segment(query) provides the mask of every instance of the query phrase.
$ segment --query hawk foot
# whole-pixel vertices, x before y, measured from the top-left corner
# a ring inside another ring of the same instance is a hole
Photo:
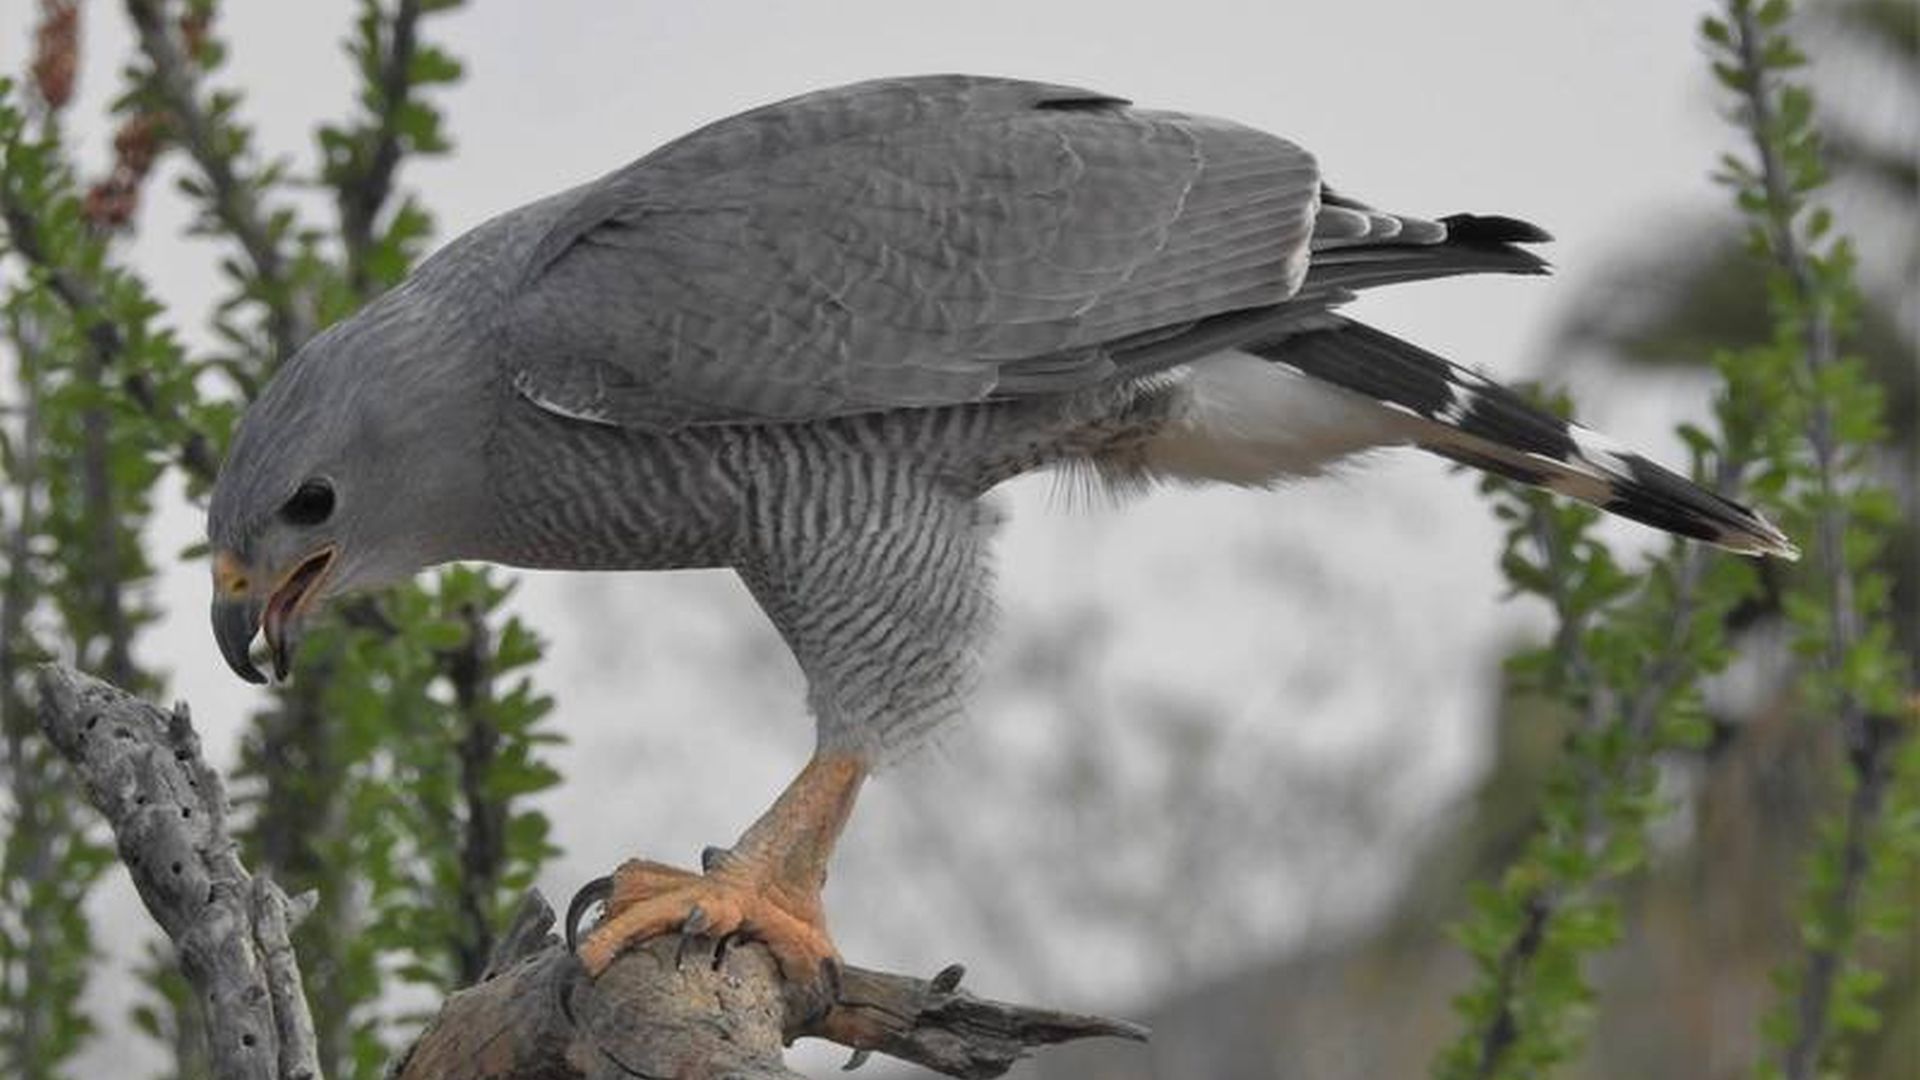
[[[817,895],[796,894],[789,884],[770,878],[755,861],[737,858],[718,859],[711,873],[697,874],[648,860],[629,860],[614,873],[607,891],[605,915],[579,945],[576,953],[590,976],[600,975],[624,949],[664,934],[679,933],[721,940],[752,939],[768,947],[786,980],[807,985],[831,979],[838,962],[837,952],[826,930]]]
[[[588,887],[575,902],[576,911],[589,897],[605,899],[606,915],[576,949],[589,975],[597,976],[628,946],[668,933],[716,938],[723,944],[745,937],[766,944],[788,982],[828,990],[838,970],[837,952],[827,932],[820,897],[829,857],[866,773],[865,761],[851,755],[817,754],[767,811],[753,823],[732,849],[709,849],[702,855],[703,872],[698,874],[648,860],[630,860],[603,884]]]

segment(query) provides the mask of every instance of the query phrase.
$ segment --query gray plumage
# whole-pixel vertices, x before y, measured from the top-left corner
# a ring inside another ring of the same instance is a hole
[[[1519,221],[1461,215],[1435,221],[1381,213],[1324,188],[1314,158],[1288,141],[1221,120],[1144,110],[1090,91],[999,79],[947,76],[877,81],[808,95],[715,123],[599,180],[504,215],[446,246],[404,284],[302,349],[247,413],[213,495],[210,538],[250,579],[312,581],[291,603],[403,578],[431,563],[461,558],[573,570],[732,566],[782,632],[806,672],[823,745],[878,757],[907,744],[959,708],[988,619],[985,490],[1042,465],[1082,464],[1122,486],[1158,479],[1267,485],[1372,447],[1408,442],[1741,551],[1790,553],[1790,544],[1758,516],[1533,408],[1478,376],[1331,312],[1360,288],[1468,272],[1543,273],[1545,264],[1520,246],[1546,237]],[[337,502],[323,522],[286,506],[302,483],[320,480]]]

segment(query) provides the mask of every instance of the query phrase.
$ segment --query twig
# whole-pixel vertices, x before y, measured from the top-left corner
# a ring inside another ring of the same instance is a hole
[[[366,259],[374,244],[374,223],[391,194],[394,176],[402,157],[398,119],[413,89],[409,73],[418,42],[417,25],[421,12],[420,0],[401,0],[389,26],[389,37],[376,84],[380,97],[374,141],[365,172],[340,187],[337,199],[349,282],[356,295],[366,296],[371,285]]]
[[[264,965],[279,1037],[279,1077],[321,1077],[315,1028],[307,1002],[302,995],[302,977],[290,935],[293,926],[312,908],[313,893],[290,899],[269,878],[262,876],[254,878],[249,903],[254,929],[254,940]]]
[[[1769,244],[1777,262],[1786,273],[1805,312],[1802,329],[1805,361],[1815,379],[1838,361],[1833,307],[1824,290],[1816,285],[1808,256],[1791,224],[1792,209],[1796,203],[1777,147],[1768,135],[1777,121],[1760,50],[1765,35],[1751,6],[1734,5],[1733,22],[1738,50],[1746,76],[1741,89],[1753,116],[1750,128],[1769,207],[1765,217]],[[1843,543],[1847,525],[1845,512],[1828,500],[1816,512],[1819,570],[1830,585],[1828,616],[1831,629],[1825,657],[1830,670],[1839,671],[1860,633],[1851,577],[1846,568]],[[1810,414],[1808,438],[1820,492],[1836,492],[1837,449],[1831,405],[1817,395]],[[1840,706],[1842,727],[1850,745],[1858,748],[1866,736],[1864,712],[1851,696],[1843,694]]]
[[[1002,1075],[1035,1047],[1094,1037],[1112,1037],[1144,1042],[1149,1038],[1148,1028],[1127,1021],[1027,1007],[979,998],[958,988],[964,969],[953,964],[928,980],[846,967],[837,1001],[822,1020],[800,1027],[799,1033],[823,1038],[853,1048],[857,1056],[876,1051],[955,1077],[984,1078]]]
[[[1583,706],[1582,721],[1588,731],[1598,731],[1613,723],[1623,724],[1636,747],[1648,747],[1662,702],[1683,680],[1692,676],[1684,644],[1694,617],[1700,583],[1709,559],[1721,557],[1703,545],[1687,544],[1674,557],[1672,609],[1665,619],[1669,637],[1655,653],[1658,657],[1624,702],[1596,674],[1584,643],[1585,619],[1573,611],[1569,585],[1571,555],[1544,521],[1536,518],[1533,535],[1542,548],[1559,626],[1554,646],[1579,685]],[[1541,884],[1525,898],[1523,921],[1502,952],[1496,968],[1499,1004],[1483,1032],[1474,1076],[1484,1078],[1498,1076],[1506,1054],[1521,1035],[1513,1008],[1515,984],[1543,947],[1548,926],[1566,898],[1552,882]],[[1587,849],[1592,852],[1604,846],[1608,822],[1599,805],[1602,785],[1610,781],[1587,768],[1583,781]],[[1738,497],[1747,464],[1722,454],[1713,473],[1712,490],[1729,499]]]
[[[1546,929],[1563,899],[1551,883],[1542,883],[1527,895],[1523,903],[1524,922],[1508,941],[1494,968],[1498,1004],[1481,1034],[1474,1075],[1482,1079],[1497,1075],[1506,1055],[1521,1035],[1514,1010],[1515,988],[1523,973],[1531,966],[1545,940]],[[1537,508],[1532,513],[1532,537],[1542,553],[1550,589],[1549,595],[1558,623],[1553,648],[1577,684],[1582,706],[1581,722],[1586,730],[1597,731],[1607,722],[1600,681],[1593,675],[1591,659],[1584,648],[1585,619],[1574,608],[1568,578],[1571,554]],[[1597,786],[1589,768],[1583,778],[1589,804]]]
[[[41,728],[77,772],[90,802],[106,817],[144,903],[176,947],[184,973],[207,1008],[211,1060],[219,1080],[318,1080],[311,1021],[286,939],[286,898],[269,881],[251,876],[239,860],[225,824],[225,793],[218,775],[205,763],[184,705],[169,714],[106,683],[58,665],[43,665],[38,672]]]
[[[1896,725],[1892,720],[1877,722],[1869,717],[1868,725],[1881,730],[1869,735],[1870,745],[1849,755],[1856,780],[1845,810],[1839,879],[1832,902],[1839,911],[1855,912],[1864,899],[1867,876],[1872,862],[1870,838],[1881,815],[1892,773],[1890,755],[1880,750],[1896,741]],[[1809,948],[1805,974],[1796,1006],[1797,1022],[1794,1037],[1787,1049],[1784,1074],[1793,1080],[1802,1080],[1820,1075],[1820,1058],[1826,1041],[1833,984],[1839,978],[1846,956],[1844,944]]]
[[[193,65],[181,48],[166,15],[165,0],[126,0],[125,7],[139,38],[140,46],[152,66],[152,84],[173,122],[172,131],[196,163],[207,182],[215,215],[246,255],[268,296],[281,298],[266,304],[269,334],[281,359],[288,357],[313,333],[311,322],[294,299],[297,295],[286,260],[256,194],[257,184],[236,174],[233,160],[217,123],[197,92]]]
[[[440,656],[442,666],[452,686],[461,729],[456,749],[459,761],[459,784],[463,815],[457,894],[458,920],[454,948],[457,985],[467,985],[480,979],[493,947],[492,904],[504,866],[508,805],[488,790],[489,777],[498,756],[501,733],[490,712],[492,700],[492,639],[482,613],[471,603],[460,613],[468,631],[463,645]]]

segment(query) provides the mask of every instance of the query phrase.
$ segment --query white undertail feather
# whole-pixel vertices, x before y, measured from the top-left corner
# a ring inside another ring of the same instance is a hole
[[[1366,325],[1336,316],[1320,326],[1247,345],[1245,350],[1278,366],[1349,391],[1397,416],[1399,434],[1427,450],[1497,475],[1568,496],[1658,529],[1743,553],[1794,558],[1799,554],[1789,539],[1758,513],[1593,432],[1574,425],[1467,368]]]
[[[1142,463],[1152,475],[1176,480],[1224,482],[1259,488],[1292,478],[1312,476],[1353,453],[1412,440],[1409,421],[1382,404],[1249,353],[1232,351],[1212,355],[1189,366],[1180,378],[1182,399],[1169,423],[1145,446]]]
[[[1446,396],[1429,398],[1428,411],[1341,387],[1286,363],[1284,347],[1268,357],[1238,350],[1215,354],[1173,373],[1179,395],[1167,423],[1141,449],[1137,465],[1150,477],[1264,488],[1292,478],[1313,476],[1355,453],[1392,445],[1416,445],[1449,458],[1745,554],[1796,558],[1799,552],[1776,527],[1748,509],[1715,496],[1602,435],[1534,410],[1474,372],[1451,365],[1403,371],[1445,379]],[[1514,427],[1516,408],[1524,409],[1543,429]],[[1541,430],[1558,433],[1558,438],[1542,442]]]

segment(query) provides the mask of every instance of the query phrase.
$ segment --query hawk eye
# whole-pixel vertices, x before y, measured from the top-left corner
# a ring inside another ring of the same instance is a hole
[[[304,482],[282,506],[278,512],[284,521],[297,526],[309,526],[321,524],[328,519],[334,509],[335,497],[332,486],[325,480],[313,479]]]

